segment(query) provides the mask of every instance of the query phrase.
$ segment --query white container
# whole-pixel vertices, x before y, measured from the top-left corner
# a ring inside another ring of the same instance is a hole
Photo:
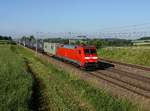
[[[45,52],[51,55],[56,55],[57,47],[61,45],[58,43],[52,43],[44,42],[44,52]]]

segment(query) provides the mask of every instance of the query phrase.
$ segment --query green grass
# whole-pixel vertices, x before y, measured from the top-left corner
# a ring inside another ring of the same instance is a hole
[[[87,110],[94,111],[138,111],[142,110],[138,107],[129,102],[129,101],[113,97],[110,93],[106,92],[103,90],[97,89],[91,86],[91,85],[77,77],[72,74],[69,74],[60,69],[58,69],[54,66],[53,65],[48,63],[46,60],[38,58],[36,55],[31,52],[21,47],[18,48],[14,47],[14,51],[28,61],[28,64],[34,74],[35,78],[38,83],[38,96],[39,94],[38,101],[39,99],[38,105],[38,109],[36,110],[41,110],[62,111],[89,111]]]
[[[9,45],[0,45],[0,111],[29,111],[29,103],[31,98],[32,88],[32,80],[31,75],[27,72],[26,67],[26,65],[23,58],[20,57],[13,51],[11,46]]]
[[[0,45],[7,44],[17,44],[13,41],[7,40],[0,40]]]
[[[107,58],[118,61],[129,63],[141,65],[148,66],[150,66],[150,47],[146,46],[148,47],[144,46],[140,46],[142,47],[123,47],[117,48],[119,47],[105,48],[99,49],[98,52],[99,56],[103,58]]]

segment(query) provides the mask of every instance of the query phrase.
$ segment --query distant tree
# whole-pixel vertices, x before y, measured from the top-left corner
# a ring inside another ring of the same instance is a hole
[[[21,39],[23,42],[27,37],[26,36],[22,36]]]
[[[0,40],[4,39],[3,38],[0,34]]]
[[[12,37],[10,36],[7,38],[10,40],[12,40]]]
[[[2,37],[5,39],[3,40],[8,40],[8,37],[6,36]]]
[[[76,40],[75,44],[78,45],[80,44],[80,41],[78,40]]]
[[[12,40],[12,37],[10,36],[4,36],[0,35],[0,40]]]
[[[29,38],[30,42],[31,41],[35,40],[35,38],[32,34]]]
[[[139,39],[137,40],[150,40],[150,37],[143,37]]]

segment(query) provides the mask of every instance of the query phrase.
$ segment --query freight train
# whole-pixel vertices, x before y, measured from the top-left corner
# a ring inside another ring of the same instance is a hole
[[[26,44],[26,47],[33,48],[31,49],[36,49],[36,46],[38,50],[38,51],[43,52],[51,56],[53,56],[62,60],[64,60],[74,64],[82,68],[96,68],[98,64],[98,58],[96,50],[96,47],[94,46],[78,45],[65,45],[57,43],[51,43],[46,42],[42,43],[38,43],[40,44],[36,45],[36,43],[32,44],[32,47],[31,44]]]
[[[48,54],[64,60],[68,61],[77,65],[81,67],[97,67],[98,59],[98,57],[96,51],[96,47],[92,46],[78,45],[63,45],[56,43],[46,43],[45,41],[44,46],[44,52]]]

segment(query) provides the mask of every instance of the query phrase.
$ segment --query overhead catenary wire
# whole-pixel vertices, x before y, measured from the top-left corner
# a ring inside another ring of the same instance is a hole
[[[100,29],[98,30],[103,31],[108,31],[113,30],[126,29],[130,29],[138,27],[141,27],[149,25],[150,27],[150,23],[144,23],[142,24],[138,24],[128,25],[118,26],[108,27]]]

